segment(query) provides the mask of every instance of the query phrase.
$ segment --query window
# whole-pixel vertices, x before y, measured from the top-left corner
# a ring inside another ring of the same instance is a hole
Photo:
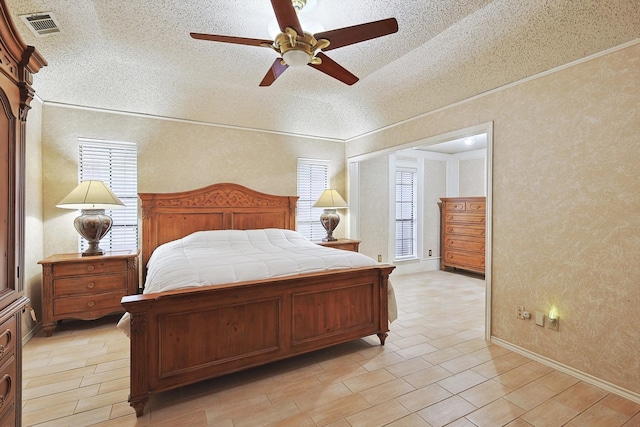
[[[396,197],[395,206],[395,226],[396,230],[395,235],[395,259],[409,258],[417,256],[416,245],[417,238],[416,223],[416,216],[417,194],[416,184],[417,178],[417,170],[413,168],[409,168],[397,167],[395,174],[395,193]]]
[[[87,180],[99,180],[104,182],[126,206],[125,208],[105,211],[113,220],[112,230],[101,240],[100,247],[106,251],[127,250],[138,248],[138,224],[137,157],[137,149],[134,143],[81,139],[79,139],[79,182]],[[80,238],[80,252],[84,251],[88,245],[84,239]]]
[[[304,235],[308,240],[320,240],[327,235],[319,219],[324,209],[312,207],[324,190],[328,188],[329,178],[329,162],[321,160],[302,159],[298,159],[297,172],[297,193],[299,197],[297,205],[297,214],[296,219],[298,232]]]

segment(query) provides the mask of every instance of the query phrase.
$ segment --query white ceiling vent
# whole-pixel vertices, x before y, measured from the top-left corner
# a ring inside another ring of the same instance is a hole
[[[32,14],[20,15],[20,17],[30,30],[38,37],[42,37],[62,32],[55,17],[51,12],[41,12]]]

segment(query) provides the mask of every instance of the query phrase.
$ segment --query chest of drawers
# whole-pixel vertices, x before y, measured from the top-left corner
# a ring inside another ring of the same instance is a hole
[[[441,198],[441,269],[456,268],[484,274],[485,268],[486,197],[457,197],[455,198]]]
[[[83,256],[79,254],[60,254],[51,256],[39,262],[43,269],[42,297],[43,305],[43,327],[47,336],[51,336],[55,328],[55,322],[65,319],[73,319],[92,320],[110,314],[124,311],[120,303],[122,296],[138,293],[138,271],[137,266],[138,250],[106,253],[100,256]]]

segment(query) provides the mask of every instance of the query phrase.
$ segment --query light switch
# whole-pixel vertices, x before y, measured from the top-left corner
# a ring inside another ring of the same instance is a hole
[[[544,318],[545,316],[543,312],[535,311],[535,321],[536,325],[540,326],[544,326]]]

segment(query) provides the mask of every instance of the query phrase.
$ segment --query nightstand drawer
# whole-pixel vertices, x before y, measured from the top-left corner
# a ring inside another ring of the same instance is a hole
[[[98,313],[107,310],[111,312],[117,312],[118,310],[113,308],[121,307],[120,302],[122,297],[126,295],[126,292],[121,291],[119,292],[101,293],[99,294],[73,297],[69,297],[54,299],[53,306],[53,312],[54,316],[60,316],[81,313],[87,313],[90,318],[92,312]],[[125,311],[122,307],[120,311]]]
[[[123,274],[111,274],[113,275],[95,276],[84,276],[75,278],[55,279],[53,287],[53,297],[57,297],[70,295],[75,296],[79,294],[90,293],[94,294],[112,291],[121,291],[126,294],[127,288],[127,277]]]
[[[126,271],[127,267],[126,260],[101,260],[97,259],[93,260],[88,259],[88,261],[80,263],[61,263],[54,266],[53,271],[53,276],[57,278],[57,277],[73,275],[74,276],[85,274],[97,274],[112,273]]]
[[[2,365],[8,357],[13,355],[15,352],[16,340],[20,338],[17,335],[16,321],[15,317],[12,317],[0,325],[0,365]]]

